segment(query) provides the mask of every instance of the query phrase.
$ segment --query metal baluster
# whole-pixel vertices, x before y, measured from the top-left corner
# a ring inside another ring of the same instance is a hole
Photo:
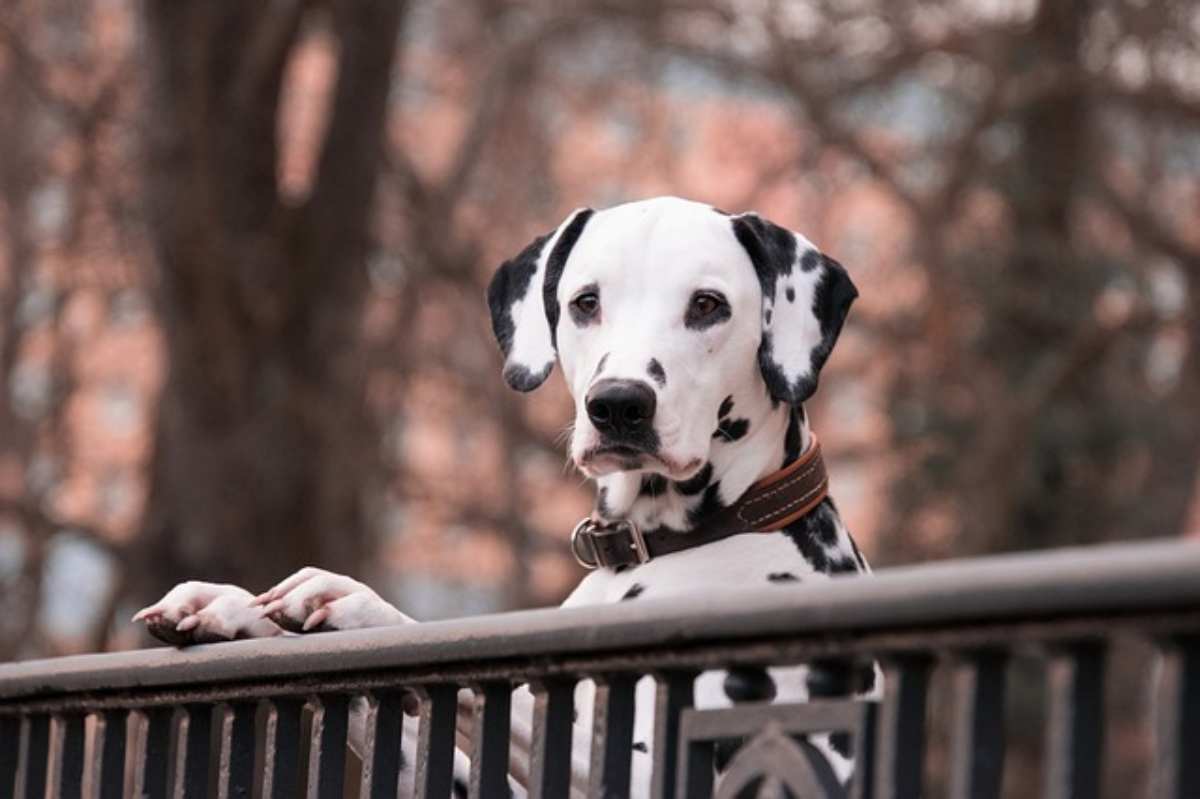
[[[1098,642],[1082,642],[1058,648],[1052,655],[1047,667],[1049,698],[1049,717],[1045,745],[1045,796],[1049,799],[1085,799],[1098,796],[1100,789],[1100,760],[1103,750],[1105,650]]]
[[[1200,796],[1200,721],[1200,638],[1188,636],[1167,642],[1162,647],[1163,666],[1160,675],[1155,712],[1157,730],[1154,796],[1158,799],[1182,799]]]
[[[632,743],[637,675],[619,673],[596,676],[595,708],[588,795],[594,799],[604,799],[628,797],[630,788]]]
[[[52,733],[54,740],[54,754],[50,789],[50,795],[56,799],[80,799],[82,792],[82,784],[84,753],[84,715],[76,713],[55,716],[52,721]]]
[[[343,695],[322,695],[312,701],[313,715],[310,745],[307,796],[311,799],[331,799],[342,795],[345,778],[345,757],[348,711],[348,697]]]
[[[950,796],[954,799],[991,799],[999,796],[1003,772],[1004,752],[1004,720],[1006,657],[1003,653],[988,650],[966,653],[956,668],[954,688],[956,704],[951,765]]]
[[[864,766],[874,773],[856,776],[856,790],[863,794],[869,781],[873,786],[872,799],[911,799],[921,795],[926,736],[925,726],[928,684],[933,660],[925,656],[886,657],[882,665],[884,673],[884,694],[882,704],[876,717],[877,728],[873,756]]]
[[[266,723],[262,772],[262,796],[266,799],[293,799],[299,794],[300,774],[300,743],[301,723],[304,701],[293,698],[278,698],[269,700],[269,713]]]
[[[134,796],[149,799],[167,799],[170,771],[170,754],[174,709],[167,707],[153,707],[142,712],[139,727],[139,744],[136,751],[132,791]]]
[[[568,796],[571,776],[575,680],[547,679],[529,684],[534,700],[529,795],[530,799],[555,799]]]
[[[471,740],[471,769],[468,795],[473,799],[508,799],[510,794],[507,780],[512,688],[508,682],[485,682],[472,686],[474,697],[474,713]]]
[[[50,720],[48,716],[40,714],[26,717],[22,737],[22,756],[18,776],[18,796],[42,798],[45,794],[50,740]]]
[[[457,687],[452,685],[421,687],[418,691],[421,699],[419,737],[416,770],[416,787],[418,799],[441,799],[450,795],[452,789],[455,740],[455,722],[457,711]]]
[[[18,766],[21,744],[21,737],[22,717],[14,716],[0,716],[0,796],[12,796],[15,792]]]
[[[364,750],[362,754],[362,775],[359,795],[364,799],[393,799],[397,796],[402,757],[402,747],[404,691],[381,691],[364,697],[368,706],[365,727]]]
[[[253,790],[254,772],[256,704],[251,702],[233,702],[221,708],[219,764],[217,792],[219,799],[249,799]]]
[[[654,759],[651,790],[652,799],[672,799],[676,794],[676,784],[679,753],[679,716],[682,709],[693,707],[696,672],[689,670],[672,670],[655,674],[656,690],[654,721]]]
[[[177,721],[176,734],[175,766],[173,778],[172,799],[207,799],[208,776],[211,742],[213,706],[206,704],[193,703],[184,705]]]
[[[690,799],[709,799],[713,792],[715,764],[715,747],[711,742],[694,740],[689,743],[680,742],[679,750],[675,796]]]
[[[102,799],[122,799],[124,793],[128,712],[124,710],[111,710],[95,716],[95,734],[92,760],[90,764],[92,790]]]

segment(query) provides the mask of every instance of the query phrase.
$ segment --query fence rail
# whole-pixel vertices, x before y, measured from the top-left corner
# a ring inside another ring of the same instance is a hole
[[[403,768],[414,770],[417,796],[451,796],[455,746],[470,754],[470,796],[507,796],[513,765],[510,736],[513,686],[531,684],[534,698],[528,761],[520,778],[533,796],[564,797],[573,792],[570,755],[576,682],[587,678],[595,684],[588,796],[624,796],[644,790],[655,796],[806,796],[913,797],[921,795],[926,773],[929,681],[934,667],[954,674],[946,790],[950,796],[981,799],[999,795],[1004,772],[1006,687],[1011,657],[1032,652],[1045,672],[1044,796],[1099,796],[1104,758],[1106,656],[1114,640],[1131,637],[1150,642],[1156,654],[1152,793],[1161,797],[1200,797],[1200,546],[1174,542],[1142,543],[947,562],[812,583],[587,608],[540,610],[380,629],[24,662],[0,666],[0,796],[180,796],[396,796]],[[635,684],[650,674],[656,691],[649,785],[632,784]],[[763,702],[773,691],[764,666],[809,665],[809,703]],[[849,785],[839,784],[809,741],[819,733],[838,733],[852,743],[856,765]],[[727,668],[731,708],[693,708],[697,674]],[[348,708],[364,700],[367,720],[360,767],[347,779]],[[855,698],[854,668],[876,661],[885,673],[881,701]],[[405,764],[400,751],[406,716],[417,716],[416,763]]]

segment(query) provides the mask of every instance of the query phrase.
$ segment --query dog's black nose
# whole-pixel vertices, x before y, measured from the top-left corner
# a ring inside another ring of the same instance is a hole
[[[656,395],[649,385],[641,381],[613,379],[605,379],[595,384],[587,396],[586,407],[591,422],[602,433],[623,436],[642,431],[650,425],[656,409]]]

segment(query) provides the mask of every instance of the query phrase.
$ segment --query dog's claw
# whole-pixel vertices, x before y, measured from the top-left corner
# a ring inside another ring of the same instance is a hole
[[[131,618],[131,622],[135,623],[146,619],[158,610],[158,605],[150,605],[136,612]]]

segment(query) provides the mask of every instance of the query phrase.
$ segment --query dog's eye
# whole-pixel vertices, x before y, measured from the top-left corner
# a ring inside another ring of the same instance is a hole
[[[596,292],[589,291],[580,294],[573,299],[570,304],[579,316],[586,318],[594,316],[599,311],[599,298]]]
[[[696,330],[703,330],[723,322],[731,318],[731,310],[725,297],[719,292],[711,290],[702,290],[694,293],[689,302],[684,321],[686,327]]]
[[[723,298],[715,294],[707,292],[698,292],[692,298],[688,316],[693,320],[701,320],[711,316],[719,310],[724,304]]]

